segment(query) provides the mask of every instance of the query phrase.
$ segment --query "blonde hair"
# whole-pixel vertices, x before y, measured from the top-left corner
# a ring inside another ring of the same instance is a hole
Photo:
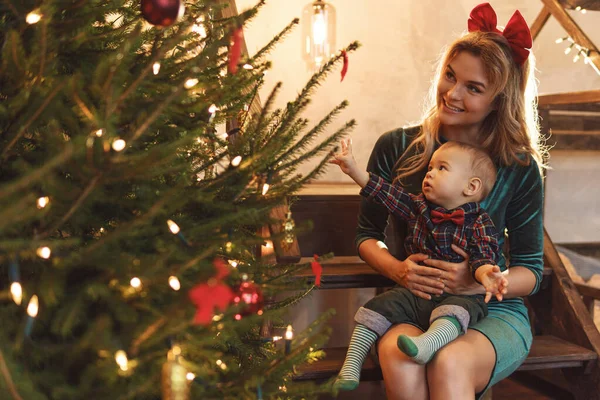
[[[486,198],[492,190],[496,180],[497,174],[496,166],[494,164],[490,155],[482,148],[473,145],[454,141],[445,143],[436,150],[437,151],[444,149],[457,148],[467,153],[470,158],[470,171],[473,177],[481,178],[482,184],[482,191],[477,201],[479,202]]]
[[[537,83],[534,77],[535,61],[532,53],[522,66],[517,65],[513,58],[511,49],[506,39],[498,33],[477,31],[466,34],[452,43],[438,63],[435,79],[431,86],[425,111],[421,124],[421,130],[408,148],[405,154],[415,154],[401,161],[396,180],[400,180],[420,170],[426,166],[434,151],[436,143],[440,143],[439,136],[441,124],[438,113],[438,83],[447,65],[460,53],[467,52],[481,59],[487,79],[492,85],[495,108],[482,123],[480,135],[482,141],[478,144],[490,154],[494,154],[493,159],[498,165],[507,166],[513,164],[530,165],[530,154],[540,167],[544,166],[542,154],[546,152],[541,143],[537,115]]]

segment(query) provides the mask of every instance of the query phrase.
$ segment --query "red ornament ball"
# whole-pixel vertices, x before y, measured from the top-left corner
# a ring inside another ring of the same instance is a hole
[[[240,284],[234,291],[233,303],[236,305],[242,305],[241,309],[235,317],[238,321],[244,316],[255,314],[261,315],[263,311],[264,299],[262,291],[258,285],[252,282],[245,281]]]
[[[154,25],[165,27],[169,26],[176,22],[182,15],[183,17],[184,9],[183,0],[141,0],[141,9],[143,17],[150,23]]]

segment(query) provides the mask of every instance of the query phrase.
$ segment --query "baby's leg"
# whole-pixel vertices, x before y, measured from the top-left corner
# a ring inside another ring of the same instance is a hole
[[[485,304],[483,300],[473,296],[450,296],[443,300],[431,313],[429,329],[421,335],[416,337],[411,337],[404,335],[398,336],[398,348],[420,364],[425,364],[431,360],[438,350],[455,339],[461,334],[465,333],[470,322],[476,322],[482,318],[486,313]]]
[[[355,316],[356,326],[354,330],[343,366],[334,384],[340,390],[353,390],[359,385],[361,367],[372,345],[389,329],[392,324],[403,323],[410,323],[421,326],[426,326],[428,320],[420,320],[416,318],[416,311],[417,307],[413,295],[405,289],[396,288],[375,297],[358,310]],[[431,311],[427,311],[427,318]]]

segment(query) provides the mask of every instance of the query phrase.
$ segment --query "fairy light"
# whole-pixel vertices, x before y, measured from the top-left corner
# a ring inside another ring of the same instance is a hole
[[[169,229],[173,234],[177,234],[180,232],[180,228],[179,227],[175,222],[171,220],[167,220],[167,224],[169,228]]]
[[[96,130],[95,134],[97,137],[101,137],[102,136],[104,132],[103,133],[103,129],[99,129],[97,130]]]
[[[218,109],[216,105],[214,104],[213,104],[209,107],[208,112],[211,114],[215,114]]]
[[[39,22],[41,20],[42,16],[38,8],[36,10],[29,12],[26,16],[26,22],[29,24],[35,24]]]
[[[574,45],[574,43],[571,43],[564,51],[565,55],[568,55],[571,51]]]
[[[267,183],[264,183],[263,185],[262,192],[263,197],[268,191],[270,187],[271,186]]]
[[[293,330],[292,325],[288,325],[286,329],[285,336],[285,354],[289,354],[291,350],[291,342],[293,338]]]
[[[559,38],[555,40],[555,43],[558,44],[562,43],[563,41],[568,40],[568,37],[563,37],[565,38]]]
[[[130,281],[130,285],[134,288],[137,289],[141,288],[142,284],[141,279],[137,277],[133,277]]]
[[[49,247],[45,246],[44,246],[42,247],[41,247],[36,250],[36,254],[40,257],[44,259],[48,259],[51,255],[51,250]]]
[[[242,158],[243,157],[239,155],[235,157],[234,158],[231,162],[231,165],[234,167],[238,167],[241,162]]]
[[[21,305],[22,301],[22,297],[23,293],[21,284],[18,282],[13,282],[10,287],[10,292],[14,302],[18,305]]]
[[[276,342],[282,339],[284,337],[280,336],[273,336],[272,341],[275,342]]]
[[[247,70],[253,70],[254,67],[251,65],[247,63],[243,65],[243,68]]]
[[[228,260],[228,262],[233,268],[237,268],[237,267],[239,264],[240,263],[236,260]]]
[[[156,75],[159,73],[161,65],[158,61],[154,63],[152,69],[153,67],[153,74]]]
[[[39,307],[39,302],[38,297],[37,295],[33,295],[30,300],[27,307],[27,313],[29,317],[34,318],[38,315]]]
[[[37,199],[37,207],[38,209],[42,209],[47,206],[49,202],[49,198],[48,196],[44,196]]]
[[[127,371],[128,367],[128,360],[127,355],[124,350],[118,350],[115,354],[115,360],[118,365],[122,371]]]
[[[179,279],[175,276],[170,276],[168,280],[169,285],[173,290],[178,291],[180,290],[181,286]]]
[[[185,81],[184,86],[186,89],[189,89],[195,86],[199,81],[199,80],[195,78],[191,78]]]
[[[189,381],[193,381],[195,378],[195,374],[191,372],[188,372],[186,375],[186,379]]]
[[[227,252],[231,252],[232,248],[233,245],[231,241],[228,241],[226,244],[226,250]]]
[[[126,144],[125,140],[121,139],[117,139],[113,141],[112,146],[113,149],[118,152],[123,150],[126,146]]]

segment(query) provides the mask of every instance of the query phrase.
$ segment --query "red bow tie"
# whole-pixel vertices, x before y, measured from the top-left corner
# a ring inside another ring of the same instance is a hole
[[[464,210],[458,209],[450,213],[445,213],[434,210],[431,211],[431,219],[434,224],[439,224],[445,221],[451,221],[457,225],[464,225]]]

